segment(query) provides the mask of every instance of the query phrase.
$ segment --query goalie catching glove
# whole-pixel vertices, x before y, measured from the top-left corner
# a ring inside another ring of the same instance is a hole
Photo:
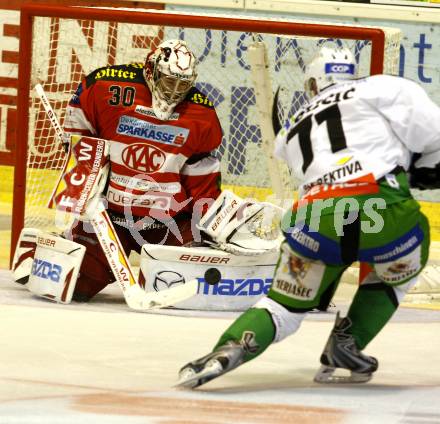
[[[256,202],[243,199],[228,190],[224,190],[202,217],[197,227],[205,236],[205,241],[214,247],[232,253],[242,255],[259,255],[278,249],[283,238],[279,225],[283,213],[283,209],[267,202]]]

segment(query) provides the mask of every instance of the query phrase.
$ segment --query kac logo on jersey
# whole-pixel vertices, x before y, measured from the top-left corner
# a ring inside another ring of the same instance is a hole
[[[34,258],[32,267],[31,274],[44,279],[48,279],[54,282],[59,282],[61,277],[62,269],[60,265],[50,263],[50,262],[40,259]]]
[[[118,134],[157,142],[169,145],[180,146],[184,145],[189,135],[189,129],[170,125],[157,125],[143,120],[128,116],[121,116],[116,131]]]
[[[134,170],[149,173],[153,173],[160,170],[165,162],[166,156],[164,152],[158,148],[148,144],[138,143],[126,147],[122,152],[122,162],[128,167]]]
[[[355,65],[353,64],[339,63],[326,63],[325,66],[325,73],[328,74],[349,74],[354,75],[355,69]]]

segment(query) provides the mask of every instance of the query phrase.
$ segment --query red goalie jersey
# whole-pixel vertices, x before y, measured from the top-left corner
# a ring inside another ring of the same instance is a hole
[[[178,104],[167,121],[159,120],[153,112],[151,93],[144,79],[142,63],[100,68],[88,75],[79,86],[66,111],[65,132],[92,136],[111,140],[111,169],[106,194],[109,209],[121,213],[129,207],[134,217],[149,216],[156,218],[172,217],[181,212],[191,212],[200,199],[215,199],[220,193],[219,184],[220,180],[219,161],[211,153],[220,145],[222,136],[221,127],[212,102],[196,89],[192,88],[183,101]]]

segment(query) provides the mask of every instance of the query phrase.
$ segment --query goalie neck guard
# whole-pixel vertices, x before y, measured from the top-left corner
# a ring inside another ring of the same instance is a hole
[[[189,50],[187,45],[184,41],[178,40],[169,40],[162,43],[154,50],[148,54],[144,68],[144,74],[146,82],[152,94],[153,109],[156,116],[162,120],[167,120],[174,110],[174,109],[185,97],[194,84],[197,76],[196,69],[196,59],[193,53]]]

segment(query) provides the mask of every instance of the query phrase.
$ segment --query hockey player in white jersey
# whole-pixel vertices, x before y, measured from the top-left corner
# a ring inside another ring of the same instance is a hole
[[[308,311],[325,306],[333,296],[343,272],[356,260],[371,265],[371,271],[359,286],[345,318],[338,316],[320,359],[322,365],[315,377],[316,382],[367,382],[378,367],[378,360],[361,352],[389,321],[408,289],[412,287],[427,261],[429,249],[429,224],[410,192],[410,186],[422,188],[440,187],[440,110],[428,97],[422,88],[409,80],[393,76],[379,75],[356,79],[356,64],[349,50],[323,47],[306,69],[305,88],[310,100],[297,112],[277,135],[275,152],[278,157],[286,161],[295,177],[302,182],[299,200],[281,224],[285,238],[269,294],[239,317],[223,334],[211,353],[184,366],[179,373],[179,386],[193,388],[205,383],[258,356],[272,343],[278,342],[297,331]],[[350,370],[350,376],[338,376],[338,368]]]

